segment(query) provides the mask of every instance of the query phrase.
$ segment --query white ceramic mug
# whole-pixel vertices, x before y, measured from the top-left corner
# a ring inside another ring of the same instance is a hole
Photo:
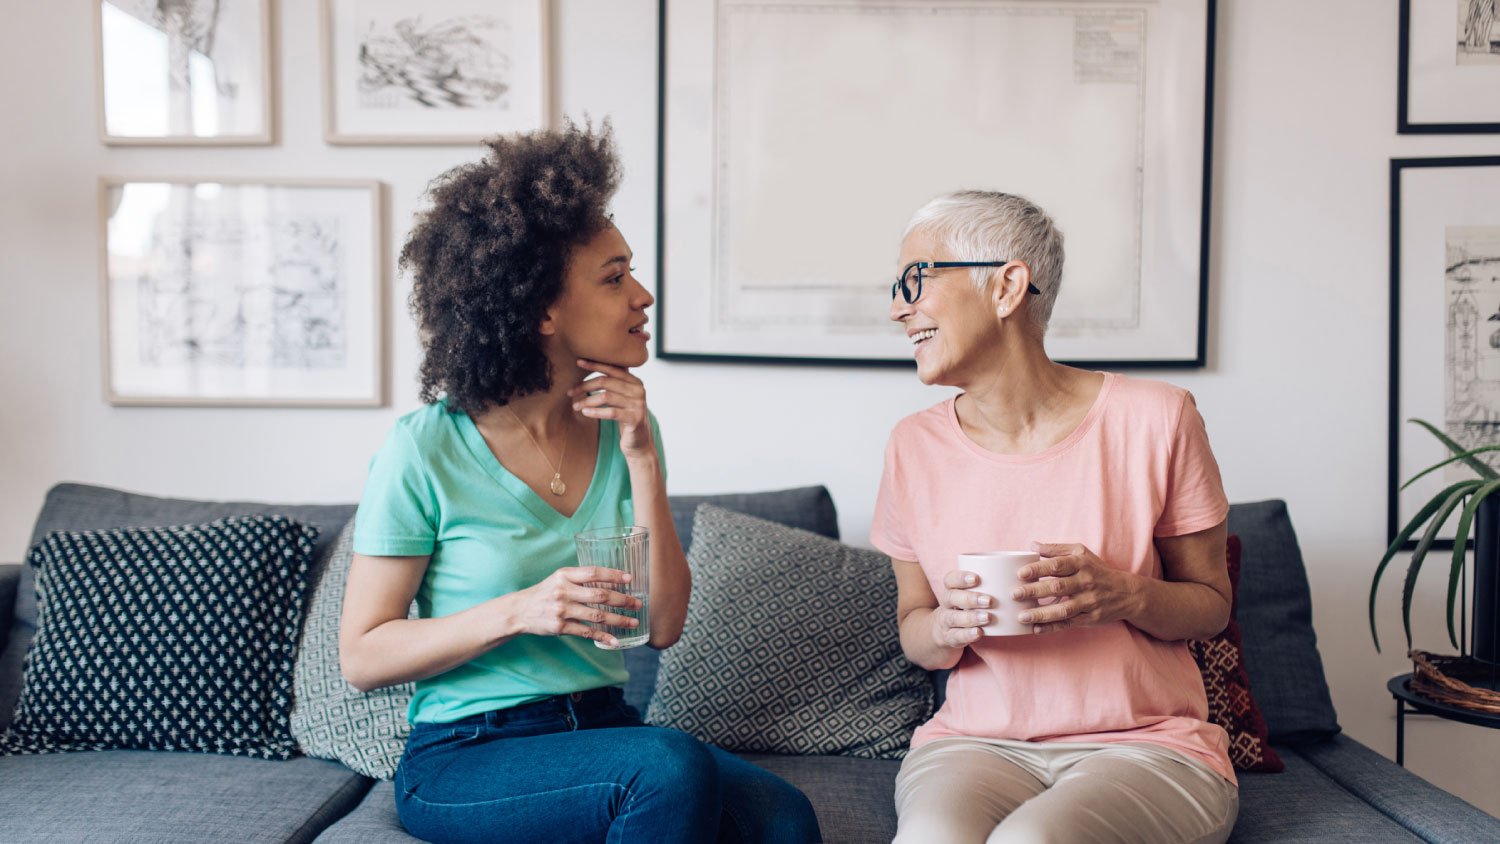
[[[993,599],[990,606],[982,609],[990,613],[992,621],[981,628],[986,636],[1033,634],[1033,624],[1020,622],[1018,617],[1021,612],[1038,607],[1037,600],[1017,600],[1011,597],[1013,589],[1027,584],[1019,578],[1019,570],[1040,560],[1039,554],[1028,551],[990,551],[965,553],[957,555],[958,570],[975,572],[980,582],[966,590],[989,595]]]

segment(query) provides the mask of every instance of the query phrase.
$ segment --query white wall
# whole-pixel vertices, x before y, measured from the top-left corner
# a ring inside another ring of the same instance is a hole
[[[1393,754],[1393,707],[1383,681],[1408,667],[1396,648],[1375,656],[1363,620],[1368,577],[1383,548],[1387,380],[1387,160],[1393,156],[1500,153],[1500,137],[1398,137],[1394,131],[1396,8],[1395,0],[1220,0],[1209,369],[1162,375],[1197,393],[1233,500],[1288,499],[1308,563],[1323,656],[1344,729],[1386,754]],[[96,142],[90,3],[8,3],[9,24],[0,31],[0,101],[6,104],[0,159],[0,515],[0,557],[20,558],[43,493],[54,482],[73,479],[163,495],[291,501],[355,501],[368,459],[396,415],[415,407],[416,341],[403,305],[408,284],[393,281],[393,405],[383,410],[158,409],[109,407],[101,401],[95,180],[101,175],[376,177],[388,183],[391,263],[428,178],[473,154],[468,149],[329,147],[321,141],[317,3],[283,0],[278,30],[281,142],[273,147],[237,149],[106,149]],[[651,363],[642,369],[671,446],[674,492],[712,492],[826,483],[834,494],[847,538],[865,542],[886,432],[895,420],[940,398],[908,372]],[[558,0],[554,44],[560,105],[565,113],[613,117],[627,173],[616,214],[648,279],[654,263],[656,3],[652,0]],[[1493,813],[1500,813],[1500,732],[1416,718],[1408,724],[1408,767]],[[1443,651],[1441,584],[1433,579],[1421,589],[1419,645]],[[1400,637],[1393,591],[1381,604],[1388,642]]]

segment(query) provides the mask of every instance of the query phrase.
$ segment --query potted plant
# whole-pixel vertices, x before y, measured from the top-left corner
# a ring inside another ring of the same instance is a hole
[[[1446,486],[1429,499],[1395,537],[1379,563],[1372,581],[1369,600],[1370,628],[1377,652],[1380,648],[1375,619],[1375,605],[1380,579],[1397,552],[1420,531],[1407,569],[1402,596],[1402,618],[1409,651],[1411,647],[1411,604],[1417,577],[1443,526],[1457,513],[1458,519],[1449,568],[1447,600],[1447,629],[1451,642],[1463,655],[1492,667],[1500,664],[1497,643],[1500,633],[1496,611],[1500,598],[1500,494],[1500,474],[1477,456],[1483,453],[1500,451],[1500,443],[1466,449],[1427,421],[1411,419],[1438,438],[1452,455],[1415,475],[1402,486],[1402,490],[1431,473],[1458,462],[1468,465],[1478,476]],[[1472,651],[1461,645],[1455,624],[1455,611],[1465,611],[1458,597],[1464,579],[1471,529],[1474,534],[1475,565],[1472,636]]]

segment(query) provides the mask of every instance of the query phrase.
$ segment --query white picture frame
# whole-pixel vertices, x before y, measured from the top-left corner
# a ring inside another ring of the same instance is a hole
[[[662,0],[658,354],[662,359],[911,366],[910,343],[887,317],[901,230],[912,212],[938,193],[967,188],[1001,190],[1029,197],[1052,215],[1068,240],[1064,280],[1048,336],[1049,353],[1071,363],[1109,367],[1196,367],[1205,364],[1209,187],[1215,4],[1212,0],[929,0],[770,2],[766,0]]]
[[[188,0],[163,8],[153,0],[96,0],[94,5],[96,97],[100,142],[112,146],[266,145],[275,141],[272,46],[273,18],[270,0]]]
[[[377,407],[386,403],[384,239],[382,185],[372,181],[335,181],[159,178],[131,179],[100,179],[101,303],[104,397],[111,405]]]
[[[1403,490],[1401,485],[1421,471],[1451,456],[1440,440],[1409,420],[1418,418],[1435,425],[1453,439],[1470,447],[1500,440],[1500,205],[1493,200],[1500,192],[1500,156],[1395,159],[1391,160],[1390,304],[1390,380],[1387,542],[1391,542],[1424,503],[1449,484],[1476,475],[1460,463],[1425,476]],[[1453,548],[1453,519],[1438,535],[1437,549]],[[1500,466],[1493,454],[1483,456],[1491,465]]]
[[[546,128],[552,121],[550,69],[550,8],[544,0],[323,0],[324,133],[329,144],[476,144],[489,136]]]

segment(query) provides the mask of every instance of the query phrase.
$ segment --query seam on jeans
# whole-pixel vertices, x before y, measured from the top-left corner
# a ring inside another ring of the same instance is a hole
[[[625,790],[620,784],[612,782],[597,782],[561,788],[529,792],[525,794],[521,794],[480,801],[450,803],[429,801],[414,792],[408,794],[409,798],[425,806],[436,807],[463,807],[497,805],[516,800],[555,795],[560,795],[570,792],[603,787],[618,791]]]

